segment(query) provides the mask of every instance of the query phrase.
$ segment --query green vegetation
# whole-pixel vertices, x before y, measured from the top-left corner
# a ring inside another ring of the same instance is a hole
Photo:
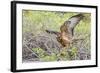
[[[23,13],[23,32],[34,31],[38,31],[35,33],[42,31],[40,30],[51,29],[59,31],[59,28],[64,22],[65,21],[72,16],[78,13],[65,12],[67,13],[61,12],[55,12],[41,11],[30,11],[24,10]],[[76,29],[76,32],[83,32],[84,29],[84,32],[90,32],[90,26],[91,28],[90,23],[91,20],[90,19],[90,14],[88,13],[84,13],[85,18],[80,22]],[[33,28],[34,27],[36,28]]]
[[[83,20],[77,25],[75,29],[75,33],[76,37],[81,37],[81,35],[84,39],[85,38],[85,40],[78,43],[78,47],[77,48],[76,44],[72,46],[70,51],[65,49],[62,49],[59,53],[55,53],[53,50],[56,48],[53,49],[51,53],[49,55],[44,49],[39,47],[35,48],[33,47],[29,49],[33,49],[31,50],[38,55],[39,61],[52,61],[67,60],[80,60],[81,58],[79,59],[78,57],[82,54],[78,52],[83,52],[81,53],[85,52],[85,55],[88,57],[89,55],[89,58],[85,58],[88,59],[90,59],[90,35],[92,34],[90,34],[91,32],[91,14],[89,13],[84,13],[84,17],[85,16]],[[23,37],[24,35],[24,34],[28,33],[32,33],[34,38],[34,36],[38,36],[38,34],[40,34],[44,32],[45,32],[46,29],[54,30],[56,31],[60,31],[60,29],[59,29],[62,24],[72,16],[77,14],[79,13],[73,12],[58,12],[42,11],[35,11],[27,10],[23,10]],[[88,35],[89,35],[88,37],[85,37],[87,38],[84,37]],[[85,51],[82,50],[85,49]],[[82,46],[79,45],[81,44]]]

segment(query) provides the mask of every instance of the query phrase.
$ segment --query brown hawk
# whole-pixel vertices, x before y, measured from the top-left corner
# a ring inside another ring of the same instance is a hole
[[[79,20],[82,20],[84,16],[83,15],[81,12],[80,14],[78,14],[73,16],[63,23],[63,25],[61,25],[60,30],[60,32],[53,31],[47,30],[46,31],[47,33],[56,34],[57,36],[57,42],[58,40],[59,44],[60,42],[63,47],[68,47],[72,42],[74,34],[74,29],[76,25],[81,21]]]

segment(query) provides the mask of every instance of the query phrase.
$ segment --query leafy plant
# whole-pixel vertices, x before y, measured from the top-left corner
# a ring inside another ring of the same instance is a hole
[[[90,41],[91,25],[91,14],[89,13],[84,13],[84,17],[85,16],[83,20],[77,25],[75,29],[75,33],[74,33],[76,37],[81,37],[81,36],[85,38],[85,40],[78,41],[78,42],[73,45],[72,46],[70,49],[59,48],[60,45],[57,42],[56,45],[53,43],[52,44],[49,42],[53,41],[52,42],[56,41],[54,39],[56,38],[53,38],[53,40],[51,35],[43,34],[43,31],[44,33],[46,29],[50,29],[52,30],[59,31],[61,25],[68,19],[72,16],[79,13],[75,12],[58,12],[54,11],[56,12],[50,11],[37,11],[27,10],[23,10],[23,37],[26,37],[24,38],[23,39],[23,49],[31,49],[36,55],[37,53],[38,59],[38,61],[60,61],[73,60],[77,60],[82,58],[83,59],[90,59],[91,48],[90,43],[91,39]],[[33,35],[31,38],[30,36],[29,34],[28,37],[30,37],[30,38],[27,38],[26,35],[28,33],[32,33]],[[87,57],[81,56],[85,51],[85,55],[89,57]],[[37,36],[39,36],[39,38],[34,38]],[[49,51],[50,51],[50,54],[46,53]],[[52,46],[53,46],[53,48],[49,48]],[[45,42],[43,41],[41,40],[45,40]],[[57,46],[57,48],[54,47]],[[32,55],[33,60],[34,59]],[[45,49],[48,48],[50,49]],[[48,46],[47,44],[48,42]],[[90,36],[87,36],[88,35]],[[86,36],[88,37],[85,37]],[[81,49],[82,48],[84,49]]]

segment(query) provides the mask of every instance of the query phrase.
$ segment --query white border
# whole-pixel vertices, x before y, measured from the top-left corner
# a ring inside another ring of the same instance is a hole
[[[17,16],[17,45],[16,52],[17,56],[16,54],[17,66],[17,70],[26,69],[31,69],[44,68],[59,67],[63,67],[78,66],[93,65],[95,65],[95,55],[96,57],[95,53],[96,51],[95,47],[96,45],[95,46],[96,39],[95,41],[96,36],[95,38],[96,30],[95,32],[96,23],[95,18],[96,20],[95,12],[96,10],[91,8],[87,8],[73,7],[69,7],[65,6],[67,7],[53,6],[37,5],[20,4],[19,4],[17,4],[17,14],[16,12]],[[22,9],[35,10],[43,10],[54,11],[58,11],[73,12],[82,12],[91,13],[91,34],[92,32],[91,39],[91,60],[81,60],[69,61],[53,62],[43,62],[35,63],[37,62],[33,63],[22,63]]]

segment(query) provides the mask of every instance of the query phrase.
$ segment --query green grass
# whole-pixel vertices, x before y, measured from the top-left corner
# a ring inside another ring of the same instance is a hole
[[[50,29],[54,30],[59,31],[60,26],[65,22],[63,21],[65,21],[72,16],[78,13],[71,12],[73,13],[69,12],[65,12],[67,13],[61,12],[55,12],[41,11],[30,11],[24,10],[23,13],[23,32],[36,31],[38,31],[36,33],[40,32],[42,29],[42,31],[46,29]],[[83,32],[84,29],[84,32],[89,32],[90,34],[90,30],[91,24],[90,26],[91,22],[90,24],[91,19],[90,18],[90,14],[88,13],[84,13],[85,18],[79,23],[75,30],[77,32]]]
[[[23,33],[31,32],[31,33],[35,34],[35,35],[45,31],[47,29],[58,31],[60,31],[60,26],[67,20],[72,16],[79,13],[74,12],[57,12],[41,11],[33,11],[23,10]],[[70,51],[70,55],[69,57],[69,53],[64,50],[60,53],[58,54],[52,53],[51,55],[47,55],[45,51],[40,48],[34,48],[31,50],[38,54],[39,57],[41,61],[55,61],[59,58],[61,58],[63,60],[70,60],[71,58],[75,58],[78,52],[77,53],[77,48],[73,46],[72,49],[71,53]],[[76,26],[75,31],[76,34],[81,34],[79,35],[85,36],[86,34],[90,34],[91,30],[91,14],[89,13],[84,13],[84,17],[85,16],[83,20],[81,20],[81,22]],[[90,45],[90,40],[85,41],[88,42],[89,42],[88,45],[86,44],[87,46],[85,47],[88,47]],[[89,50],[90,48],[90,47],[88,48]]]

